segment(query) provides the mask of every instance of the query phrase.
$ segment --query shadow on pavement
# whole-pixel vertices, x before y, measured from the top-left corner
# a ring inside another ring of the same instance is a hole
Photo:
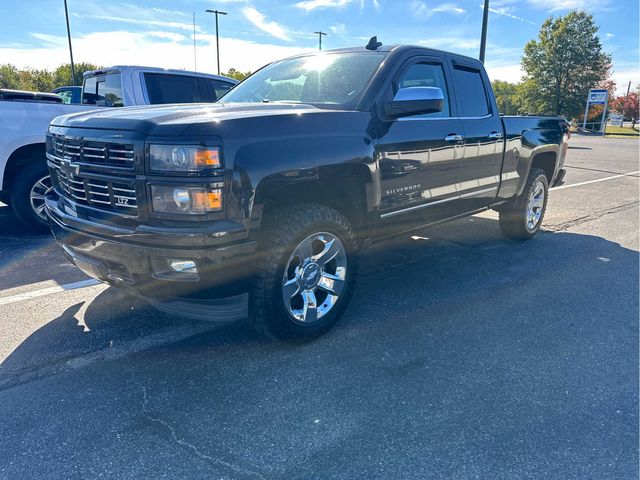
[[[9,207],[0,205],[0,291],[28,285],[49,280],[54,280],[59,284],[71,283],[88,278],[68,262],[50,232],[35,232],[22,224],[10,211]]]
[[[20,474],[35,478],[54,470],[61,478],[103,472],[114,477],[156,477],[166,473],[183,478],[368,478],[629,478],[637,472],[638,253],[594,235],[543,232],[530,242],[513,243],[498,239],[496,221],[476,217],[454,241],[441,239],[462,228],[460,223],[380,245],[363,255],[360,282],[346,315],[333,331],[312,343],[284,344],[264,340],[239,323],[108,362],[66,372],[46,380],[17,387],[22,401],[6,397],[0,409],[7,420],[4,432],[18,431],[4,452],[7,475]],[[108,289],[88,305],[84,316],[89,332],[83,332],[74,320],[79,303],[24,341],[2,365],[20,364],[25,357],[37,356],[44,345],[88,345],[93,335],[107,341],[113,335],[135,335],[136,322],[147,322],[142,331],[153,331],[154,325],[183,320],[122,310],[106,317],[104,311],[126,302]],[[47,460],[21,456],[45,432]],[[57,407],[25,431],[24,419],[50,410],[49,404]],[[71,459],[77,451],[85,452],[82,462]]]

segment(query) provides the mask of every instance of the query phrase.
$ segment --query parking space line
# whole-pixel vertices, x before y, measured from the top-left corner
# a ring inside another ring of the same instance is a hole
[[[558,190],[575,187],[595,183],[615,179],[634,175],[640,173],[640,171],[631,172],[612,176],[593,180],[581,182],[573,184],[565,185],[560,186],[551,188],[551,190]]]
[[[4,305],[26,300],[57,293],[93,286],[99,284],[100,282],[94,279],[88,279],[82,281],[56,286],[44,288],[5,297],[0,297],[0,305]]]

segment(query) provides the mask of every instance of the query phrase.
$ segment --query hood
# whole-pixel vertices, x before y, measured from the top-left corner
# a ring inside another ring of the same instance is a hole
[[[324,111],[328,111],[306,104],[284,103],[235,103],[231,104],[215,103],[203,104],[181,104],[142,106],[115,108],[104,108],[88,112],[60,116],[53,119],[50,125],[60,127],[135,131],[148,135],[180,135],[188,128],[198,124],[216,123],[234,119],[288,115]]]

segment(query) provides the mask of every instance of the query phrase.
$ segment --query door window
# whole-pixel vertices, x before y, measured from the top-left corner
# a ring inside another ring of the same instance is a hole
[[[442,111],[426,114],[411,116],[410,119],[421,118],[444,117],[450,117],[449,97],[443,69],[441,64],[427,63],[416,63],[410,67],[401,77],[395,89],[394,95],[399,88],[416,87],[436,87],[442,90],[444,97],[444,103]]]
[[[484,83],[480,71],[461,67],[454,67],[454,75],[456,87],[456,93],[459,99],[463,117],[482,117],[490,114],[490,110]]]

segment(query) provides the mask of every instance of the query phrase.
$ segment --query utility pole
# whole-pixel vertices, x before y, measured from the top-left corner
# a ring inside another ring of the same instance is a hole
[[[69,19],[67,4],[67,0],[64,0],[64,4],[66,21],[67,32],[71,64],[71,86],[75,85],[75,69],[73,57],[71,38],[70,30]]]
[[[313,33],[316,34],[317,34],[319,38],[319,50],[322,50],[322,36],[326,36],[328,34],[326,33],[321,31],[317,31]]]
[[[217,63],[217,70],[219,76],[220,74],[220,60],[219,45],[218,22],[218,15],[227,15],[227,13],[222,11],[207,9],[206,12],[209,13],[213,13],[215,16],[215,25],[216,41]]]
[[[625,98],[625,104],[628,100],[628,99],[630,92],[631,85],[631,81],[629,81],[628,86],[628,87]]]
[[[486,44],[487,30],[488,23],[489,5],[489,0],[485,0],[484,3],[483,19],[482,26],[481,38],[479,59],[481,63],[484,63],[485,59]]]

